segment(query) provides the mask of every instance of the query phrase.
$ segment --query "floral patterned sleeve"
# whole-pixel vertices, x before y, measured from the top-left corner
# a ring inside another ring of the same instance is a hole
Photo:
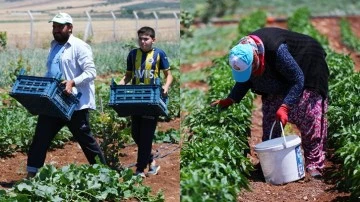
[[[281,44],[277,52],[277,64],[278,70],[287,80],[291,85],[291,86],[288,93],[285,97],[283,103],[289,106],[293,104],[297,103],[303,90],[304,84],[304,77],[303,72],[293,57],[290,53],[286,44]]]

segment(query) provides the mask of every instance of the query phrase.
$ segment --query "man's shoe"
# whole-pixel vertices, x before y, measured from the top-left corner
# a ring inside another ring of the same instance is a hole
[[[26,178],[26,179],[30,179],[34,177],[35,177],[36,173],[37,172],[28,172]]]
[[[137,176],[139,176],[143,178],[147,178],[146,177],[145,173],[140,171],[136,171],[134,175]]]
[[[150,165],[150,166],[149,170],[147,174],[152,175],[157,175],[159,170],[160,170],[160,166],[158,165]]]

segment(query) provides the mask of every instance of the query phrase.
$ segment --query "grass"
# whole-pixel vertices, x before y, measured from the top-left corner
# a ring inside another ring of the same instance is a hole
[[[46,69],[45,65],[48,53],[47,49],[36,48],[32,49],[8,49],[5,51],[0,52],[0,88],[4,88],[9,87],[12,83],[12,78],[9,76],[14,73],[15,69],[20,66],[29,67],[30,71],[25,74],[35,76],[44,76]],[[112,42],[96,44],[91,44],[94,56],[94,60],[97,70],[98,76],[114,73],[123,73],[126,68],[126,61],[127,55],[130,49],[137,47],[137,45],[132,41],[128,41],[126,42]],[[170,64],[172,63],[177,64],[180,54],[179,44],[175,42],[158,42],[154,46],[164,50],[168,56]]]
[[[232,37],[235,35],[232,33],[236,32],[237,26],[212,27],[208,26],[207,27],[196,29],[195,30],[192,38],[181,39],[180,43],[181,51],[181,64],[191,64],[197,62],[206,61],[214,59],[218,57],[217,54],[210,54],[204,55],[205,53],[214,52],[227,52],[234,39]],[[198,89],[181,88],[181,112],[191,112],[197,109],[202,109],[208,105],[205,98],[206,92]],[[207,81],[209,75],[205,70],[201,69],[181,74],[181,79],[180,83],[192,82],[197,81]]]
[[[268,1],[254,0],[250,1],[244,0],[236,0],[238,6],[235,12],[242,15],[247,15],[253,12],[258,9],[264,10],[268,15],[283,16],[290,16],[293,12],[302,7],[308,6],[310,11],[313,16],[343,15],[347,15],[360,14],[360,1],[348,0],[334,1],[336,0],[320,0],[316,1],[310,0],[287,0],[289,1],[277,0]],[[199,1],[195,4],[189,0],[181,0],[181,9],[186,10],[192,13],[202,13],[201,9],[206,7],[206,2],[208,1],[203,0]]]
[[[233,42],[234,38],[234,33],[238,26],[231,25],[233,26],[215,27],[208,26],[204,28],[195,29],[193,33],[193,37],[189,38],[181,39],[180,45],[181,47],[181,60],[183,64],[188,63],[192,63],[216,58],[212,58],[200,56],[206,52],[212,51],[217,52],[215,51],[227,52],[230,46]]]
[[[181,75],[181,83],[183,83],[195,81],[206,81],[207,77],[208,77],[208,73],[207,73],[203,70],[200,69],[200,70],[193,71],[185,73]]]
[[[181,10],[185,10],[191,13],[197,12],[196,11],[197,9],[202,8],[203,8],[207,1],[205,0],[197,0],[195,4],[193,0],[181,0],[180,2],[180,6]]]
[[[210,105],[206,102],[205,95],[206,97],[206,92],[203,91],[198,89],[181,89],[181,111],[184,112],[192,112],[196,110],[203,109],[207,106]]]

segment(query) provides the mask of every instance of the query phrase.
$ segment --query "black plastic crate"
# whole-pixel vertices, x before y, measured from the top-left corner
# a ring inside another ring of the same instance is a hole
[[[22,69],[15,82],[10,93],[9,94],[25,107],[31,114],[36,115],[45,115],[62,118],[66,120],[70,120],[73,113],[75,109],[78,104],[81,93],[79,93],[75,96],[76,95],[68,95],[62,91],[66,88],[60,82],[61,75],[58,75],[57,78],[44,77],[28,76],[24,75],[24,70]]]
[[[160,84],[146,85],[116,85],[113,80],[110,86],[110,95],[109,106],[113,108],[117,112],[119,116],[143,115],[154,116],[168,116],[167,102],[168,104],[168,97],[163,96],[162,92],[162,88]]]

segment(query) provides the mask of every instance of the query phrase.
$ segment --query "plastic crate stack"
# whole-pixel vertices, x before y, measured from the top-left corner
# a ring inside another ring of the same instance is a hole
[[[65,87],[60,83],[61,74],[57,75],[56,78],[44,77],[28,76],[24,75],[25,71],[26,70],[22,69],[15,82],[10,93],[9,94],[25,107],[31,114],[36,115],[45,115],[62,118],[66,120],[70,120],[73,113],[75,109],[79,102],[79,98],[82,96],[80,92],[76,95],[69,95],[63,92]]]
[[[158,78],[154,84],[150,85],[116,85],[113,79],[110,88],[110,95],[109,106],[113,108],[117,113],[120,117],[135,115],[162,116],[168,116],[168,111],[167,107],[168,101],[168,97],[163,95],[162,91],[162,87]]]

